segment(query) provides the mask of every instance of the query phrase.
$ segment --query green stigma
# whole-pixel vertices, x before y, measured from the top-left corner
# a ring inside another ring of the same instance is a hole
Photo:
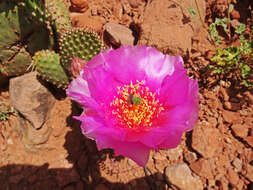
[[[133,105],[137,105],[137,106],[141,104],[142,104],[142,100],[141,97],[135,94],[133,95],[134,94],[130,94],[129,97],[129,104]]]

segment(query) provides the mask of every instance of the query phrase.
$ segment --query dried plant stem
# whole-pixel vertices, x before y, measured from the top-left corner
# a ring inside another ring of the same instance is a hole
[[[229,33],[228,31],[229,42],[231,39],[231,27],[230,23],[227,23],[228,27],[228,28]],[[227,0],[227,7],[228,5],[227,13],[227,17],[230,21],[230,15],[229,4],[229,0]]]
[[[209,39],[216,48],[216,46],[215,41],[213,39],[210,34],[208,27],[206,26],[202,17],[201,14],[198,4],[197,0],[193,0],[195,1],[195,3],[199,17],[203,27],[207,30],[208,35]]]

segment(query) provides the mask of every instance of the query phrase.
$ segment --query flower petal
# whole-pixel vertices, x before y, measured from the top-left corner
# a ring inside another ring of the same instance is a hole
[[[109,51],[108,55],[104,56],[105,61],[109,68],[112,75],[114,75],[118,80],[124,84],[128,84],[132,81],[140,81],[144,80],[149,88],[153,91],[159,88],[165,76],[173,74],[174,68],[174,64],[179,61],[184,62],[180,56],[171,56],[165,55],[153,48],[144,46],[132,46],[134,47],[127,46],[123,46],[115,51]]]
[[[92,97],[91,98],[90,92],[89,90],[87,81],[85,81],[80,75],[79,77],[72,81],[66,90],[66,94],[73,100],[84,106],[93,105],[91,104],[95,105],[96,103]]]
[[[93,111],[93,114],[88,116],[82,116],[78,117],[76,116],[73,118],[80,120],[82,123],[81,127],[82,129],[83,134],[85,134],[88,138],[95,139],[93,138],[99,135],[106,136],[113,138],[115,138],[115,140],[124,140],[125,138],[125,132],[114,126],[110,125],[111,123],[106,120],[103,118],[98,113],[94,113]]]
[[[114,149],[116,155],[120,155],[125,156],[130,158],[134,161],[141,166],[145,166],[149,158],[149,154],[150,152],[149,148],[142,144],[138,142],[135,142],[119,141],[105,135],[99,135],[96,140],[97,146],[99,150],[107,148],[111,148]]]
[[[178,56],[171,56],[165,55],[158,51],[152,48],[149,51],[149,57],[148,62],[145,66],[144,68],[147,76],[146,79],[146,83],[150,90],[154,92],[158,91],[161,87],[162,83],[166,76],[171,75],[173,74],[178,64],[182,64],[184,62],[183,61],[182,57]]]
[[[83,73],[82,76],[87,82],[89,90],[91,95],[95,100],[101,104],[106,105],[108,105],[112,100],[117,91],[117,87],[122,85],[116,79],[108,70],[108,69],[101,64],[94,68],[90,67],[85,68]]]

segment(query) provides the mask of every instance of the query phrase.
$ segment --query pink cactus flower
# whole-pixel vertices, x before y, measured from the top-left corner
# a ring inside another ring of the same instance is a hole
[[[81,104],[84,110],[81,116],[74,117],[82,122],[81,126],[82,132],[85,136],[96,141],[99,150],[107,148],[113,148],[116,155],[122,155],[130,158],[140,165],[145,166],[149,158],[150,149],[156,150],[174,148],[180,143],[182,133],[186,131],[192,130],[198,119],[198,84],[196,80],[189,79],[183,65],[183,59],[179,56],[173,56],[165,55],[153,48],[144,46],[124,46],[116,50],[110,49],[100,53],[87,63],[81,73],[81,75],[72,81],[67,90],[67,95],[73,100]]]

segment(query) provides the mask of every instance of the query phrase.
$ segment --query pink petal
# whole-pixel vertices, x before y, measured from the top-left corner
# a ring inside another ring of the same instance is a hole
[[[82,121],[82,125],[81,126],[83,134],[85,134],[88,138],[95,139],[93,138],[99,135],[106,136],[120,140],[124,140],[125,138],[125,132],[116,127],[112,125],[110,125],[110,123],[99,115],[99,113],[93,113],[93,115],[89,116],[83,116],[77,117],[75,116],[74,118],[79,120]]]
[[[86,81],[80,76],[79,76],[71,82],[66,91],[66,94],[73,100],[84,106],[90,105],[92,104],[96,104],[96,103],[92,97],[91,98],[90,92],[89,90],[87,81]]]
[[[168,75],[163,81],[160,92],[160,98],[159,96],[160,101],[162,101],[164,106],[166,106],[177,105],[186,102],[184,101],[188,101],[188,98],[191,97],[191,94],[189,94],[190,89],[189,89],[191,86],[191,81],[188,77],[185,70],[177,70],[170,76]],[[196,93],[198,92],[197,90]]]
[[[146,73],[146,83],[150,90],[154,92],[155,92],[161,88],[162,83],[166,76],[170,76],[174,74],[175,69],[179,64],[182,65],[183,61],[182,57],[178,56],[171,56],[165,55],[158,51],[152,48],[151,48],[149,52],[149,58],[148,62],[145,66],[144,68]]]
[[[122,86],[110,72],[108,72],[106,68],[101,65],[96,66],[98,67],[93,68],[89,67],[85,68],[82,77],[87,81],[89,89],[91,95],[95,100],[101,104],[105,105],[109,105],[110,103],[113,99],[116,94],[118,86]]]
[[[163,141],[156,147],[159,149],[168,149],[177,147],[180,143],[182,135],[182,132],[176,131],[178,132],[173,131],[166,137],[168,138],[163,139]]]
[[[134,161],[141,166],[145,166],[149,158],[149,152],[150,152],[149,148],[142,144],[138,142],[135,142],[119,141],[105,135],[100,135],[102,136],[98,136],[96,140],[97,146],[99,150],[107,148],[111,148],[114,149],[116,155],[120,155],[125,156],[130,158]]]

